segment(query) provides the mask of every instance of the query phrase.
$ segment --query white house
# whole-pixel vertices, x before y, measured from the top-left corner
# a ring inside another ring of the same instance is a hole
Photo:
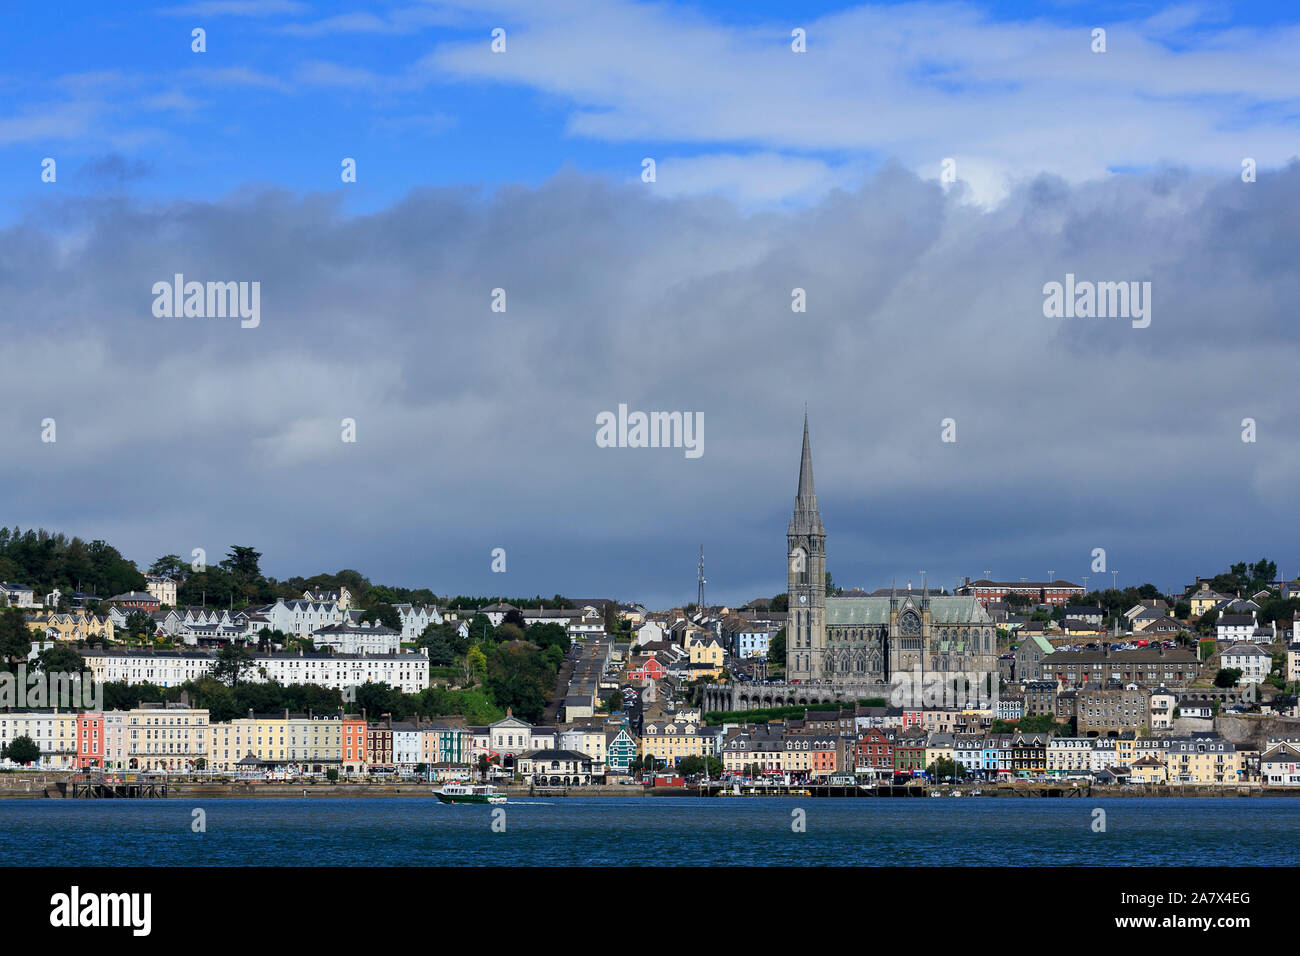
[[[416,640],[429,625],[441,625],[443,621],[443,616],[436,607],[403,603],[393,605],[401,621],[400,640],[408,642]]]
[[[1151,690],[1148,699],[1148,719],[1151,730],[1171,730],[1174,722],[1173,712],[1177,704],[1177,699],[1175,694],[1167,688],[1161,687]]]
[[[1216,620],[1215,629],[1216,640],[1237,642],[1254,640],[1257,627],[1256,613],[1252,611],[1248,614],[1223,614]]]
[[[313,631],[311,635],[315,649],[332,648],[344,654],[396,654],[400,649],[402,633],[374,622],[331,624]]]
[[[255,682],[274,681],[284,684],[311,684],[347,691],[369,682],[384,682],[412,695],[428,687],[429,665],[427,654],[421,651],[416,653],[381,655],[318,653],[279,653],[254,655],[247,679]],[[215,662],[215,654],[201,651],[167,651],[147,652],[91,649],[80,652],[95,680],[104,682],[149,683],[167,687],[198,680],[211,672]]]
[[[655,643],[664,641],[665,629],[654,621],[647,621],[636,628],[633,646],[637,646],[649,643]]]
[[[303,600],[286,601],[279,599],[273,604],[257,609],[256,613],[269,620],[271,629],[301,637],[309,637],[315,631],[328,625],[342,623],[346,616],[346,609],[333,602],[320,603]]]
[[[1262,783],[1266,786],[1300,787],[1300,748],[1290,743],[1279,743],[1267,749],[1261,757],[1260,775]]]
[[[22,608],[35,608],[39,606],[35,599],[34,589],[29,586],[5,582],[0,582],[0,606],[14,606]]]
[[[1237,681],[1237,686],[1262,683],[1268,676],[1272,666],[1272,655],[1255,644],[1237,644],[1221,652],[1221,667],[1226,668],[1237,669],[1242,672]]]

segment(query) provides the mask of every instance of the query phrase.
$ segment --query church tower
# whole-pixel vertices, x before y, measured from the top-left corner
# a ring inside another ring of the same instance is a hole
[[[814,488],[808,422],[805,414],[802,454],[796,499],[787,534],[788,584],[788,618],[786,632],[787,679],[815,680],[823,678],[823,657],[826,647],[825,587],[825,533],[819,512]]]

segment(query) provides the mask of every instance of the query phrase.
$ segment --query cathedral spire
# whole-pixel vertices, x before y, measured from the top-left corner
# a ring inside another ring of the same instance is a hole
[[[824,535],[824,528],[820,518],[814,486],[808,418],[805,411],[801,460],[796,500],[790,524],[790,533],[811,533]]]

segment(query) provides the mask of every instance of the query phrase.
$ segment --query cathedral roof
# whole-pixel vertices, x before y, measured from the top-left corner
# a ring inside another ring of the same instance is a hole
[[[825,600],[827,626],[863,626],[888,624],[891,600],[886,597],[849,598],[828,596]],[[983,606],[974,597],[952,597],[936,596],[930,598],[931,621],[933,625],[970,624],[993,624],[992,620]]]

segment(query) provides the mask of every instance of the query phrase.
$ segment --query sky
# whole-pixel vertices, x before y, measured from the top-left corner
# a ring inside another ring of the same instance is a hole
[[[966,575],[1181,586],[1261,555],[1300,575],[1293,525],[1300,444],[1295,407],[1300,196],[1300,15],[1286,3],[641,3],[618,0],[355,3],[206,0],[190,3],[24,5],[8,12],[0,41],[0,391],[9,439],[0,462],[2,522],[109,540],[144,568],[158,555],[253,545],[276,578],[356,568],[375,581],[453,594],[606,596],[664,606],[694,600],[698,548],[705,547],[708,600],[736,603],[785,590],[785,542],[806,407],[830,568],[837,585],[872,588],[921,579],[949,587]],[[596,418],[621,406],[703,419],[702,455],[675,448],[601,447]],[[258,282],[259,320],[158,315],[156,282]],[[1150,320],[1046,315],[1046,287],[1068,278],[1149,288]]]

